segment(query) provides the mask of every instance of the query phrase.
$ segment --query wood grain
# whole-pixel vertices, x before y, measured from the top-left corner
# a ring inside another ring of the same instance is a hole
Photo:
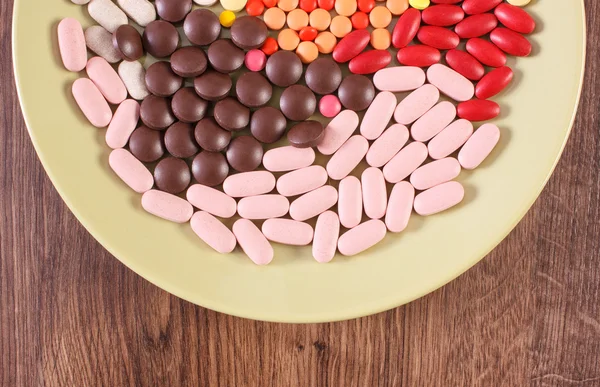
[[[165,293],[127,269],[103,249],[74,218],[51,185],[36,156],[21,115],[12,78],[10,43],[12,1],[0,1],[1,40],[0,77],[2,81],[0,125],[0,386],[444,386],[600,386],[600,121],[600,1],[587,0],[588,30],[588,61],[584,92],[575,128],[553,177],[536,204],[510,236],[482,262],[449,285],[409,305],[373,316],[340,323],[309,325],[272,324],[239,319],[200,308]]]

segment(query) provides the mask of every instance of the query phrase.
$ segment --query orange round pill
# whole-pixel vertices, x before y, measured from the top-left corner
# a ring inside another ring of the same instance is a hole
[[[263,12],[265,7],[263,2],[260,0],[251,0],[247,2],[245,9],[246,9],[246,13],[251,16],[260,16]]]
[[[328,11],[332,10],[334,8],[335,0],[318,0],[318,7],[324,9]]]
[[[327,31],[323,31],[317,35],[314,41],[320,53],[324,54],[328,54],[332,52],[335,47],[337,43],[337,38],[331,32]]]
[[[317,0],[300,0],[299,3],[300,8],[306,12],[309,13],[316,9],[317,7]]]
[[[372,31],[371,36],[370,42],[373,48],[377,50],[385,50],[389,48],[391,43],[391,34],[387,29],[383,28],[377,28]]]
[[[295,50],[300,42],[300,39],[297,32],[293,30],[288,28],[289,29],[284,29],[280,31],[277,39],[278,44],[281,49],[290,51]]]
[[[328,11],[321,8],[317,8],[309,14],[309,24],[313,27],[319,31],[323,31],[327,29],[330,25],[331,21],[331,16]]]
[[[310,63],[317,59],[319,52],[317,47],[315,43],[310,41],[304,41],[299,44],[297,48],[296,53],[303,63]]]
[[[357,0],[336,0],[335,3],[335,8],[336,12],[340,15],[349,17],[350,16],[357,10]]]
[[[289,12],[298,7],[299,1],[300,0],[278,0],[277,5],[279,8],[286,12]]]
[[[390,23],[392,19],[392,15],[390,11],[387,7],[381,6],[377,6],[370,12],[369,17],[371,24],[374,28],[386,28]]]
[[[314,27],[309,26],[302,28],[299,32],[299,36],[302,42],[303,41],[312,41],[317,37],[318,33],[318,32]]]
[[[262,0],[265,7],[270,8],[275,7],[277,4],[277,0]]]
[[[407,0],[387,0],[386,2],[386,6],[390,11],[393,15],[400,15],[402,14],[408,9],[409,5],[409,1]]]
[[[271,55],[277,51],[279,47],[277,41],[272,37],[267,37],[261,48],[261,49],[267,56]]]
[[[284,27],[286,20],[286,16],[283,10],[277,7],[267,8],[263,16],[263,19],[268,28],[274,30],[279,30]]]
[[[351,17],[351,19],[352,25],[354,29],[364,29],[368,27],[369,23],[369,18],[367,14],[359,11],[359,12],[354,13]]]
[[[330,31],[338,38],[342,38],[352,31],[352,24],[349,18],[341,15],[336,15],[331,21],[330,27]]]
[[[368,13],[375,7],[375,0],[359,0],[357,1],[358,7],[358,9],[363,12]]]
[[[308,26],[309,20],[309,16],[304,10],[297,8],[288,13],[287,17],[287,21],[288,27],[294,30],[299,31],[304,27]]]

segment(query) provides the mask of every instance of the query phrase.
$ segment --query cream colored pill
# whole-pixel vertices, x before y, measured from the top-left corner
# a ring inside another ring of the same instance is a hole
[[[85,40],[88,48],[97,55],[102,57],[110,63],[117,63],[122,59],[120,54],[113,45],[113,38],[112,34],[102,27],[94,24],[85,30]]]
[[[394,156],[383,168],[383,173],[386,180],[391,183],[397,183],[407,177],[425,161],[427,157],[427,148],[423,143],[415,141],[409,144]]]
[[[464,145],[458,155],[458,159],[463,168],[468,169],[475,169],[484,161],[494,148],[500,139],[500,130],[495,124],[485,124],[478,128]]]
[[[234,12],[238,12],[242,10],[245,6],[247,2],[246,0],[220,0],[220,3],[223,8],[223,9],[228,10]]]
[[[217,0],[194,0],[194,3],[201,6],[211,6],[217,3]]]
[[[57,28],[59,48],[63,64],[66,69],[73,72],[78,72],[84,69],[87,63],[87,53],[84,33],[81,24],[76,19],[70,18],[64,18],[59,24]]]
[[[367,216],[373,219],[381,219],[385,214],[387,206],[387,190],[385,180],[382,172],[379,168],[371,167],[364,170],[361,176],[362,189],[363,205],[365,213]]]
[[[140,112],[140,106],[138,102],[131,99],[129,99],[122,102],[116,110],[107,130],[105,138],[108,146],[114,149],[125,147],[130,137],[131,133],[135,130],[139,120]]]
[[[509,4],[521,7],[523,7],[530,3],[531,0],[507,0],[507,1]]]
[[[433,64],[427,71],[427,77],[428,81],[439,89],[439,91],[457,101],[466,101],[471,99],[474,95],[474,85],[470,80],[454,70],[442,64]]]
[[[71,0],[72,3],[79,5],[84,5],[88,3],[89,3],[90,0]]]
[[[347,228],[352,228],[358,225],[362,218],[363,204],[362,189],[360,180],[354,176],[348,176],[340,181],[339,188],[338,210],[340,223]]]
[[[150,94],[146,87],[145,78],[145,69],[139,61],[122,61],[119,65],[118,70],[118,74],[126,87],[130,96],[134,99],[138,100],[142,100]]]
[[[399,92],[414,90],[424,85],[426,78],[425,72],[420,67],[404,66],[398,66],[394,67],[388,67],[377,71],[374,75],[373,82],[376,88],[382,91]]]
[[[381,167],[388,163],[395,154],[399,152],[401,148],[405,145],[409,137],[409,132],[405,125],[399,124],[394,124],[387,129],[371,146],[366,155],[366,160],[369,165],[373,167]]]
[[[222,218],[230,218],[235,215],[237,208],[237,204],[234,199],[221,191],[201,184],[194,184],[187,189],[186,196],[187,200],[195,207],[201,210]]]
[[[313,229],[308,223],[300,222],[294,220],[277,218],[278,219],[267,219],[262,226],[262,232],[268,240],[282,244],[298,246],[304,246],[310,244],[313,239]]]
[[[338,243],[338,249],[340,253],[346,256],[352,256],[360,253],[372,247],[381,241],[382,241],[386,233],[386,227],[383,221],[375,219],[372,219],[359,225],[340,236]]]
[[[243,198],[239,201],[237,210],[239,215],[243,218],[257,220],[281,217],[287,214],[290,206],[289,201],[285,196],[273,194],[268,194],[266,195],[261,195],[246,197]]]
[[[412,213],[415,191],[414,187],[410,183],[403,181],[394,185],[390,195],[385,220],[386,226],[390,232],[398,233],[404,230],[407,226]]]
[[[426,84],[413,92],[403,99],[398,105],[394,113],[394,119],[401,124],[408,125],[414,122],[434,106],[438,101],[440,96],[439,91],[436,87],[430,84]]]
[[[119,26],[128,24],[128,19],[126,14],[114,3],[110,0],[91,0],[88,5],[88,13],[95,21],[111,33],[114,33]]]
[[[410,182],[416,190],[425,190],[435,186],[454,179],[460,174],[461,168],[459,162],[454,158],[449,157],[431,162],[420,167],[411,174]]]
[[[334,211],[326,211],[319,215],[315,226],[312,250],[313,256],[318,263],[326,263],[331,261],[335,255],[337,248],[337,242],[339,237],[340,223],[338,216]]]
[[[412,126],[410,131],[413,139],[417,141],[426,142],[440,132],[454,120],[456,116],[456,109],[454,105],[447,101],[442,101],[433,107],[416,121]]]
[[[338,195],[337,190],[331,186],[324,186],[301,196],[292,202],[290,206],[290,215],[294,220],[303,221],[314,217],[329,209],[337,203]]]
[[[99,89],[109,103],[114,104],[120,104],[127,96],[127,90],[119,76],[109,63],[104,58],[96,56],[89,60],[86,67],[86,71],[89,77]]]
[[[354,135],[348,139],[330,159],[326,166],[327,171],[330,177],[335,180],[340,180],[349,175],[358,165],[365,156],[369,147],[368,141],[362,135]]]
[[[143,27],[147,26],[148,24],[156,19],[156,10],[154,5],[150,1],[146,0],[117,0],[117,3],[122,10],[133,20],[139,25]]]
[[[454,152],[462,146],[469,138],[473,132],[473,126],[471,122],[463,119],[460,119],[455,121],[444,129],[431,140],[428,145],[429,156],[433,159],[440,159],[446,157]]]
[[[464,189],[462,185],[455,181],[451,181],[436,186],[418,194],[415,198],[414,203],[414,208],[417,213],[424,216],[431,215],[443,211],[452,207],[461,202],[464,197]]]
[[[232,229],[237,241],[244,252],[256,265],[265,265],[270,263],[274,256],[274,252],[270,243],[254,223],[247,219],[239,219],[234,224]]]
[[[308,167],[296,170],[283,175],[277,180],[276,188],[281,195],[290,196],[300,195],[318,188],[326,184],[328,178],[327,171],[322,166],[316,165]]]
[[[283,172],[290,171],[310,166],[315,160],[315,151],[311,148],[298,148],[291,146],[285,146],[283,147],[276,148],[266,151],[263,157],[263,166],[268,170],[272,172]]]
[[[72,88],[72,93],[79,107],[91,124],[99,128],[106,127],[110,122],[112,118],[112,112],[108,104],[103,96],[94,83],[90,79],[84,78],[80,78],[73,83]]]
[[[360,134],[368,140],[375,140],[383,133],[394,113],[397,103],[396,97],[393,93],[386,91],[379,93],[374,99],[365,114],[360,127]]]
[[[141,202],[144,209],[149,213],[158,217],[177,223],[185,223],[189,221],[193,214],[193,208],[191,204],[185,200],[177,196],[158,190],[149,190],[143,194]]]
[[[128,151],[124,149],[114,149],[109,156],[109,165],[113,170],[130,188],[139,193],[143,193],[151,189],[154,183],[153,177],[149,170],[137,159]]]
[[[275,188],[276,180],[273,174],[267,171],[251,171],[228,176],[223,183],[223,191],[228,195],[232,197],[244,197],[265,194],[271,191]]]
[[[343,110],[335,118],[331,120],[324,130],[324,133],[321,141],[316,148],[324,155],[330,155],[334,153],[347,141],[357,128],[359,123],[359,118],[356,112],[349,110]]]
[[[217,252],[222,253],[231,253],[234,249],[237,243],[235,236],[224,224],[208,212],[200,211],[193,215],[190,221],[191,227],[198,237]]]

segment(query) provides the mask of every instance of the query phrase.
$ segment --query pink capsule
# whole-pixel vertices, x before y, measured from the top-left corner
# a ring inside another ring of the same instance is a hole
[[[382,134],[391,119],[397,104],[396,96],[390,92],[385,91],[379,93],[374,99],[365,114],[360,127],[360,132],[367,140],[375,140]]]
[[[353,176],[348,176],[340,181],[339,188],[338,210],[340,223],[347,228],[352,228],[358,225],[362,218],[363,203],[361,183],[357,177]]]
[[[382,167],[405,145],[409,137],[409,131],[403,124],[394,124],[387,129],[371,146],[366,156],[366,160],[369,165],[373,167]]]
[[[312,218],[324,212],[332,207],[337,203],[338,197],[337,191],[334,187],[327,185],[305,194],[301,196],[292,202],[289,209],[290,216],[295,220],[302,221]]]
[[[385,237],[386,231],[386,227],[383,221],[376,219],[372,219],[359,225],[340,236],[338,243],[338,248],[341,254],[348,256],[352,256],[360,253],[372,247],[381,241]]]
[[[454,105],[446,100],[439,103],[426,113],[413,124],[411,128],[411,136],[417,141],[426,142],[440,132],[454,120],[456,116],[456,109]]]
[[[433,107],[438,101],[440,96],[439,91],[436,87],[430,84],[426,84],[413,92],[403,99],[398,105],[394,113],[394,119],[399,123],[405,125],[411,124]]]
[[[272,172],[283,172],[290,171],[310,166],[315,160],[315,151],[311,148],[299,148],[291,146],[282,147],[271,149],[266,152],[263,157],[263,166],[268,170]]]
[[[230,218],[235,215],[237,208],[237,204],[234,199],[221,191],[201,184],[194,184],[187,189],[186,196],[187,200],[195,207],[201,210],[222,218]]]
[[[193,214],[193,208],[191,204],[185,200],[172,194],[157,190],[149,190],[143,194],[141,202],[143,208],[151,214],[176,223],[185,223],[189,221]]]
[[[285,174],[280,177],[277,182],[277,190],[281,195],[288,196],[294,196],[306,193],[322,186],[327,182],[328,178],[327,171],[321,165],[314,165],[308,167],[296,170]]]
[[[455,178],[460,174],[461,168],[459,163],[455,158],[450,157],[438,160],[437,160],[424,165],[415,170],[411,175],[410,181],[414,188],[418,190],[425,190],[440,184],[451,180]]]
[[[464,119],[460,119],[455,121],[440,132],[428,143],[429,156],[433,159],[441,159],[450,155],[462,146],[469,138],[473,132],[473,126],[471,122]]]
[[[412,213],[415,191],[414,187],[410,183],[403,181],[394,185],[390,195],[385,220],[386,226],[390,232],[398,233],[403,231],[407,226]]]
[[[231,175],[226,178],[223,184],[223,191],[228,195],[232,197],[242,197],[259,195],[267,193],[271,191],[275,188],[276,181],[274,176],[271,172],[265,171],[252,171]]]
[[[87,51],[84,33],[81,24],[76,19],[70,18],[65,18],[58,24],[58,40],[61,57],[64,65],[67,70],[74,72],[78,72],[82,70],[86,67],[87,59]]]
[[[397,183],[405,179],[425,161],[427,157],[427,147],[423,143],[415,141],[406,146],[391,159],[383,168],[383,173],[386,180],[391,183]]]
[[[454,206],[461,202],[464,197],[464,189],[462,185],[455,181],[451,181],[436,186],[420,193],[415,197],[414,204],[414,209],[419,215],[426,216],[441,212]]]
[[[500,130],[495,124],[484,124],[477,130],[472,135],[459,152],[458,159],[463,168],[471,170],[477,168],[491,152],[498,142],[500,138]]]
[[[433,64],[427,71],[427,78],[429,82],[435,86],[444,94],[457,101],[465,101],[469,100],[474,96],[475,90],[473,83],[468,79],[454,70],[442,64]]]
[[[220,221],[208,212],[200,211],[193,215],[190,222],[192,229],[200,239],[216,251],[223,254],[232,252],[237,244],[234,234]]]
[[[140,111],[140,106],[138,102],[132,99],[127,99],[121,103],[115,112],[106,132],[106,142],[108,146],[114,149],[121,148],[126,146],[130,136],[135,129],[139,121]]]
[[[385,180],[382,172],[379,168],[372,167],[365,169],[361,176],[363,203],[365,214],[372,219],[381,219],[385,214],[387,206],[387,193]]]
[[[242,198],[239,202],[237,208],[238,213],[242,218],[257,220],[281,217],[287,214],[289,209],[289,201],[285,196],[273,194],[269,194],[265,195],[260,195]]]
[[[321,142],[318,144],[317,148],[319,152],[325,155],[330,155],[336,152],[351,136],[358,126],[359,120],[357,113],[351,110],[344,110],[337,115],[325,128]]]
[[[266,265],[270,263],[274,256],[274,251],[270,243],[254,223],[247,219],[239,219],[234,224],[232,230],[240,246],[246,255],[257,265]]]
[[[139,193],[143,193],[151,189],[154,184],[154,178],[148,169],[128,151],[124,149],[114,149],[109,156],[109,165],[113,170],[130,188]]]
[[[368,141],[362,135],[354,135],[346,141],[342,147],[333,155],[327,164],[326,169],[331,179],[340,180],[349,175],[366,155],[369,147]]]
[[[326,211],[319,215],[315,226],[312,250],[313,256],[318,263],[326,263],[332,260],[336,253],[340,227],[340,222],[337,214],[332,211]]]
[[[262,231],[266,238],[271,241],[287,245],[302,246],[310,244],[313,238],[313,229],[308,223],[300,222],[294,220],[277,218],[278,219],[267,219],[262,226]]]
[[[112,118],[112,112],[107,102],[94,83],[90,80],[86,78],[80,78],[73,83],[72,88],[72,93],[79,107],[91,124],[99,128],[106,127],[110,122]]]
[[[122,80],[112,66],[102,57],[93,57],[87,62],[86,70],[89,77],[94,83],[109,103],[114,104],[119,104],[127,98],[127,90]]]
[[[396,66],[382,69],[376,72],[373,78],[373,82],[376,88],[382,91],[401,92],[414,90],[424,85],[426,78],[425,73],[421,68],[412,66]]]

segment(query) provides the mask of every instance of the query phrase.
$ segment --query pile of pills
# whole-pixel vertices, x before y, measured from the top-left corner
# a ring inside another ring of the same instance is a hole
[[[200,239],[220,253],[232,252],[238,244],[255,264],[268,264],[274,258],[271,242],[302,246],[312,243],[315,260],[328,263],[338,251],[347,256],[358,254],[380,242],[388,232],[403,232],[414,212],[425,217],[449,209],[462,201],[465,189],[455,180],[463,169],[476,169],[498,144],[501,129],[489,122],[474,130],[473,122],[489,120],[499,115],[501,106],[489,99],[503,91],[514,77],[506,56],[528,56],[532,47],[526,36],[535,30],[535,21],[522,7],[527,0],[430,0],[387,0],[384,6],[365,0],[220,0],[225,11],[218,15],[211,10],[194,6],[191,0],[71,0],[77,4],[86,4],[90,16],[98,23],[84,31],[77,19],[65,18],[58,26],[59,48],[65,68],[75,73],[85,69],[87,76],[73,82],[72,92],[77,104],[92,125],[106,130],[106,144],[113,149],[107,162],[124,183],[140,194],[145,211],[176,223],[189,223]],[[146,68],[141,63],[144,55],[158,59]],[[211,6],[214,0],[193,0],[197,5]],[[221,219],[238,218],[229,229]],[[223,38],[223,29],[228,27],[230,38]],[[268,30],[279,31],[275,40]],[[400,65],[392,65],[394,55]],[[243,9],[248,15],[235,15]],[[96,55],[88,59],[88,50]]]

